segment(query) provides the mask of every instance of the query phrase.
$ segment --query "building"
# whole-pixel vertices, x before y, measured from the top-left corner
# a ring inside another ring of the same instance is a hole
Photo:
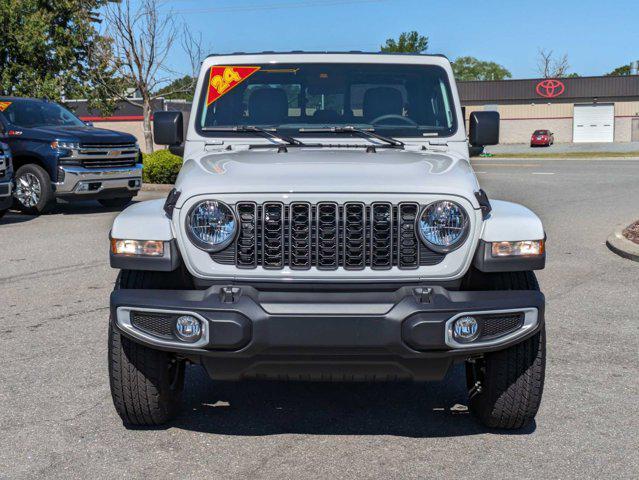
[[[639,141],[639,75],[625,76],[581,77],[572,78],[458,82],[458,87],[467,118],[470,112],[478,110],[496,110],[501,116],[500,143],[527,143],[535,129],[547,129],[553,132],[556,142],[624,142]]]
[[[611,77],[585,77],[554,79],[540,79],[457,82],[467,121],[470,113],[477,110],[497,110],[501,115],[500,143],[529,143],[532,132],[538,129],[547,129],[553,132],[556,143],[585,142],[639,142],[639,75]],[[84,120],[94,122],[98,126],[135,134],[144,149],[141,107],[120,101],[114,115],[106,117],[97,112],[88,110],[85,100],[65,102]],[[190,111],[190,102],[160,99],[153,102],[153,110],[175,110]]]

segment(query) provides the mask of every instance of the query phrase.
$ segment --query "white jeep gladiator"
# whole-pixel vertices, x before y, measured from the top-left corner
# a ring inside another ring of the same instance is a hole
[[[540,219],[524,206],[486,198],[469,163],[469,146],[498,144],[500,118],[496,112],[471,112],[468,135],[451,65],[443,56],[297,52],[209,56],[203,63],[190,116],[186,122],[181,112],[155,112],[155,141],[183,155],[184,163],[174,188],[165,200],[144,201],[129,207],[116,218],[111,231],[111,266],[121,270],[110,300],[109,371],[113,402],[125,425],[159,425],[171,419],[178,410],[187,362],[202,365],[213,380],[261,379],[320,381],[439,381],[456,362],[465,364],[470,410],[488,428],[522,428],[534,419],[541,400],[545,367],[544,299],[533,271],[545,267],[545,233]]]

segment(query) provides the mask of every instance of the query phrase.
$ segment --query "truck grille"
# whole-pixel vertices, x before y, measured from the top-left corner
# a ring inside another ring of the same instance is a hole
[[[327,202],[312,204],[305,202],[294,202],[287,205],[279,202],[267,202],[260,205],[252,202],[238,202],[235,207],[239,222],[238,236],[233,244],[223,251],[211,254],[212,259],[217,263],[235,266],[244,269],[251,269],[260,266],[266,269],[281,269],[285,267],[296,270],[304,270],[315,267],[321,270],[334,270],[340,267],[350,270],[361,270],[367,267],[380,270],[393,268],[409,269],[438,264],[444,259],[445,255],[430,251],[417,237],[415,222],[421,207],[416,203],[402,203],[395,205],[385,202],[366,204],[359,202],[349,202],[342,204]]]
[[[107,168],[128,167],[133,166],[138,162],[139,151],[134,143],[128,143],[124,144],[82,144],[77,157],[85,168]]]

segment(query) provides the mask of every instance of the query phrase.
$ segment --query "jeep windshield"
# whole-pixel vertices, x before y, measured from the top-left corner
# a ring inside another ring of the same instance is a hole
[[[0,99],[4,107],[0,113],[9,124],[25,128],[49,127],[54,126],[86,126],[83,122],[70,112],[59,105],[55,103],[42,100],[20,99]]]
[[[322,137],[331,136],[364,136],[357,129],[371,132],[390,137],[446,137],[454,134],[457,129],[457,122],[451,89],[446,72],[441,67],[429,65],[365,64],[264,64],[260,65],[213,66],[207,73],[199,102],[196,124],[198,132],[205,136],[246,136],[249,130],[235,127],[250,126],[272,131],[282,135]]]

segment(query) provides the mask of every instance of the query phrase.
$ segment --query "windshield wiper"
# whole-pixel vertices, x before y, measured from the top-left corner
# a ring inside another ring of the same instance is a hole
[[[252,132],[260,134],[265,137],[269,138],[294,146],[307,146],[304,142],[289,136],[281,135],[273,133],[263,128],[251,125],[237,125],[239,126],[227,127],[206,127],[202,128],[203,131],[216,132],[226,132],[230,131],[237,132]]]
[[[366,138],[374,138],[385,142],[394,148],[404,148],[404,143],[401,141],[391,137],[379,135],[373,131],[363,129],[351,126],[345,126],[341,127],[315,128],[304,128],[303,132],[316,133],[328,132],[339,133],[354,133]]]

